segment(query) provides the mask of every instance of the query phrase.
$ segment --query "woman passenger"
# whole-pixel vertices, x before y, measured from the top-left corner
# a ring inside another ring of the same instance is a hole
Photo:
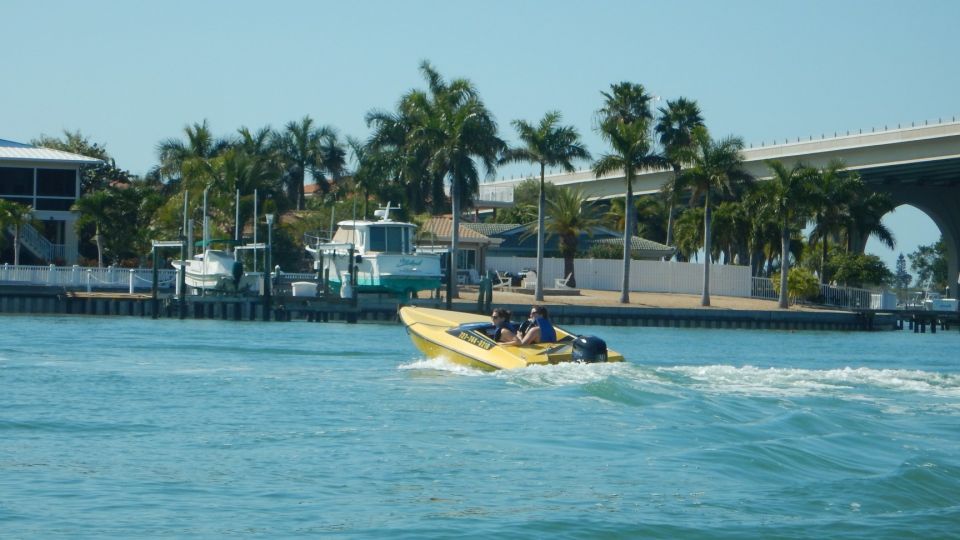
[[[510,320],[512,315],[510,311],[504,308],[495,308],[491,316],[495,328],[494,341],[504,343],[514,342],[516,339],[515,328],[513,324]]]

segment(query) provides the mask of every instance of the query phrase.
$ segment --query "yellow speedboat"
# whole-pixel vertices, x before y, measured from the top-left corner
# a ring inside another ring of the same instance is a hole
[[[494,327],[489,318],[481,315],[409,306],[401,308],[400,317],[416,347],[431,358],[444,357],[456,363],[486,370],[511,369],[564,362],[614,362],[623,361],[623,355],[607,349],[603,340],[590,336],[576,336],[556,326],[557,342],[519,346],[498,343],[493,339]]]

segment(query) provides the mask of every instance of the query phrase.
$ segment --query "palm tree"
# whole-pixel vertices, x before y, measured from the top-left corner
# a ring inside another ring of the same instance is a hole
[[[747,246],[752,276],[769,275],[773,257],[779,251],[780,237],[780,226],[777,218],[771,213],[763,183],[752,184],[750,191],[746,192],[743,202],[745,211],[749,217],[749,231],[747,235]]]
[[[631,243],[634,227],[633,179],[641,169],[661,166],[665,163],[662,157],[653,152],[649,132],[649,122],[651,118],[649,107],[650,96],[646,94],[642,85],[631,83],[620,83],[611,86],[611,93],[602,92],[605,98],[604,106],[599,110],[601,136],[612,146],[612,152],[604,155],[594,163],[595,174],[598,178],[602,175],[622,169],[626,183],[623,267],[620,303],[629,303],[629,276],[631,260]]]
[[[507,146],[497,135],[497,126],[492,114],[485,106],[472,83],[465,79],[454,79],[448,82],[425,60],[419,67],[428,84],[429,94],[417,91],[410,92],[404,99],[414,120],[408,143],[414,151],[423,148],[429,149],[430,155],[429,169],[440,177],[449,179],[452,211],[451,256],[448,275],[455,279],[456,274],[460,216],[461,208],[464,203],[471,204],[479,185],[479,172],[476,161],[482,162],[488,175],[493,173],[498,157]]]
[[[370,192],[377,188],[377,177],[374,173],[372,153],[370,145],[364,144],[361,140],[347,136],[347,144],[351,151],[353,159],[356,164],[352,174],[354,185],[356,190],[363,193],[363,218],[365,219],[368,214],[368,204],[370,196]]]
[[[723,201],[717,205],[713,216],[712,231],[714,237],[712,257],[714,262],[718,262],[722,256],[725,264],[734,264],[736,257],[746,252],[751,223],[746,205],[741,201]],[[739,259],[738,264],[744,264],[743,259]]]
[[[682,165],[692,161],[695,151],[693,136],[694,129],[705,126],[698,104],[694,101],[681,97],[676,100],[667,102],[667,108],[659,108],[660,118],[654,129],[659,136],[659,141],[663,149],[664,156],[673,170],[674,176],[671,182],[665,187],[668,199],[668,208],[666,238],[666,245],[672,246],[673,240],[673,229],[674,211]]]
[[[576,281],[574,273],[574,259],[577,252],[579,236],[585,233],[592,236],[593,232],[601,223],[601,218],[594,203],[588,201],[581,191],[569,189],[559,189],[555,197],[551,198],[547,211],[549,219],[545,222],[546,233],[551,236],[556,234],[559,238],[559,250],[564,259],[564,276],[570,276],[567,286],[576,287]],[[538,235],[542,229],[538,224]],[[541,273],[538,272],[538,281]]]
[[[318,149],[317,159],[311,168],[311,175],[325,193],[329,191],[331,182],[338,181],[343,177],[347,164],[347,149],[341,142],[335,130],[326,127],[322,132],[318,142]]]
[[[765,162],[773,174],[772,178],[764,183],[765,202],[771,214],[779,219],[781,230],[781,252],[779,306],[782,310],[788,308],[788,281],[791,238],[791,231],[798,226],[802,226],[811,214],[811,206],[815,202],[814,183],[816,171],[799,163],[795,164],[789,169],[779,161],[773,160]]]
[[[30,214],[32,210],[30,206],[3,199],[0,199],[0,238],[2,238],[3,231],[10,227],[14,227],[14,244],[13,248],[14,256],[14,265],[18,267],[20,259],[20,233],[22,226],[28,223],[30,219]]]
[[[838,238],[850,219],[850,206],[857,194],[864,189],[864,184],[857,173],[846,173],[844,163],[835,159],[829,163],[827,167],[818,171],[812,177],[815,201],[813,217],[814,226],[809,235],[810,246],[819,241],[821,245],[820,270],[820,284],[829,282],[827,274],[828,245],[831,238]]]
[[[890,249],[894,249],[896,241],[892,232],[882,221],[882,217],[896,208],[890,196],[884,193],[875,192],[869,193],[861,189],[852,199],[849,206],[849,216],[846,228],[847,248],[848,253],[863,253],[868,238],[873,236]]]
[[[604,98],[604,104],[598,112],[601,133],[611,123],[628,123],[640,122],[647,126],[653,117],[649,106],[654,97],[649,95],[641,84],[628,82],[619,82],[611,85],[611,92],[601,92]]]
[[[325,126],[316,127],[313,119],[309,116],[304,116],[301,120],[288,122],[282,132],[278,134],[275,144],[279,154],[288,197],[292,205],[299,210],[303,210],[305,206],[304,189],[307,171],[311,172],[325,193],[329,188],[324,173],[331,173],[335,177],[339,177],[345,158],[345,153],[338,143],[335,131],[331,127]]]
[[[180,181],[183,175],[182,169],[186,161],[197,158],[202,159],[209,159],[214,157],[230,146],[228,141],[214,137],[206,119],[201,123],[195,123],[184,128],[184,132],[187,137],[186,143],[179,139],[168,138],[160,142],[157,147],[160,162],[159,171],[162,175],[176,182]]]
[[[697,253],[700,247],[704,245],[703,236],[703,208],[699,207],[692,207],[685,210],[679,214],[676,220],[675,242],[678,253],[678,260],[696,260]]]
[[[569,126],[560,126],[561,114],[557,111],[552,111],[545,114],[536,127],[522,120],[516,120],[512,122],[523,145],[519,147],[509,149],[503,153],[499,163],[516,162],[527,162],[540,164],[540,185],[537,212],[537,254],[535,296],[536,301],[543,301],[544,218],[545,220],[545,171],[547,166],[559,166],[569,173],[574,171],[573,161],[579,159],[590,159],[590,155],[581,142],[576,128]],[[572,272],[572,255],[570,261]]]
[[[431,148],[412,139],[415,125],[419,121],[413,114],[420,115],[423,108],[430,105],[423,92],[416,90],[408,93],[401,100],[396,112],[373,110],[366,114],[366,124],[374,130],[366,145],[367,150],[365,162],[373,176],[387,179],[402,189],[408,210],[413,213],[421,213],[429,210],[435,213],[441,213],[446,203],[442,176],[430,170]]]
[[[95,227],[95,237],[98,254],[98,267],[103,267],[104,240],[102,236],[103,225],[109,220],[111,210],[114,204],[113,196],[111,192],[105,189],[92,192],[77,199],[71,210],[82,214],[76,223],[78,230],[92,222]]]
[[[701,306],[710,306],[709,282],[710,258],[712,251],[711,238],[712,196],[716,194],[721,195],[738,189],[739,185],[748,183],[753,179],[743,168],[742,150],[744,145],[742,139],[735,137],[728,137],[719,141],[713,141],[705,128],[695,128],[694,137],[697,150],[692,163],[693,167],[684,175],[683,180],[692,192],[691,205],[703,194],[704,200],[704,279]]]

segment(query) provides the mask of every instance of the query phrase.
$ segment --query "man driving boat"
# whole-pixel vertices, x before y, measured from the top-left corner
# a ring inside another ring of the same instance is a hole
[[[526,345],[534,343],[548,343],[557,341],[557,337],[555,329],[550,321],[546,307],[542,306],[532,306],[530,314],[530,318],[522,324],[513,343],[517,345]]]

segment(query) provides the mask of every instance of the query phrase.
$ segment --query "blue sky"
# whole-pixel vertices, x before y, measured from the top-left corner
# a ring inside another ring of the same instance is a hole
[[[697,100],[714,135],[738,134],[749,143],[960,116],[960,40],[956,31],[960,1],[726,1],[722,2],[560,1],[428,1],[306,2],[190,1],[136,2],[89,0],[84,2],[8,0],[4,3],[0,47],[4,77],[0,89],[0,138],[22,141],[75,129],[104,144],[120,166],[141,175],[156,162],[155,145],[164,138],[179,136],[186,124],[207,119],[217,134],[230,135],[239,127],[276,127],[307,114],[345,135],[367,136],[363,115],[373,108],[392,108],[405,90],[424,86],[416,66],[428,58],[444,76],[471,78],[500,123],[503,137],[513,139],[512,119],[538,120],[547,110],[559,109],[597,155],[605,150],[591,123],[603,89],[621,80],[639,82],[664,100],[684,96]],[[888,219],[905,253],[938,238],[934,224],[920,212],[899,210]],[[873,243],[868,247],[891,262],[896,254],[879,252]]]

